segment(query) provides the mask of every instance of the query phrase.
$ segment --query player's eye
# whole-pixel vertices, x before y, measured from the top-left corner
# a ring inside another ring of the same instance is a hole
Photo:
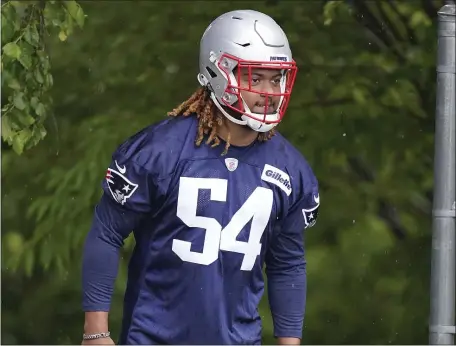
[[[252,77],[251,79],[251,83],[254,84],[258,84],[260,81],[260,79],[255,77]]]
[[[281,80],[281,78],[277,78],[273,80],[273,84],[280,84]]]

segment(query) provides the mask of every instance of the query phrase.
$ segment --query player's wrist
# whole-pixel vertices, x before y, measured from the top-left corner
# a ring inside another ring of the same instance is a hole
[[[108,323],[108,312],[86,312],[85,315],[84,330],[84,334],[90,334],[105,333],[109,332]]]
[[[278,345],[299,345],[301,344],[301,340],[300,338],[292,337],[278,337],[277,340]]]

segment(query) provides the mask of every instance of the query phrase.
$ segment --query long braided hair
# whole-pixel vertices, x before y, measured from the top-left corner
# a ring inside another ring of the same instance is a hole
[[[195,144],[199,147],[207,135],[206,144],[212,147],[218,146],[221,142],[217,132],[218,128],[223,125],[223,121],[228,121],[218,110],[216,106],[210,97],[210,91],[205,87],[199,87],[189,98],[167,114],[170,116],[189,116],[195,113],[199,121],[198,128],[198,132]],[[273,137],[275,133],[275,128],[265,133],[260,133],[257,140],[263,142]],[[229,147],[231,138],[230,133],[228,133],[225,146],[225,149],[222,155],[226,155]]]

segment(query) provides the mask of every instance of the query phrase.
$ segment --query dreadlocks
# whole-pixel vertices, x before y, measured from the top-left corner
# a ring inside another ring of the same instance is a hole
[[[216,148],[220,143],[220,139],[217,133],[218,128],[223,125],[223,122],[228,120],[217,111],[217,107],[211,99],[209,90],[205,87],[200,87],[184,102],[170,112],[168,112],[168,116],[188,116],[192,114],[196,114],[199,121],[198,130],[198,135],[195,143],[198,147],[202,142],[205,136],[208,136],[206,144]],[[275,133],[274,129],[264,133],[259,133],[258,140],[263,142],[270,139]],[[231,137],[229,132],[226,141],[225,149],[222,155],[227,155]]]

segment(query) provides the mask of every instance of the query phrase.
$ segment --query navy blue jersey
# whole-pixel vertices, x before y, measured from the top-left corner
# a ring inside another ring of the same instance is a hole
[[[261,322],[257,307],[264,291],[263,268],[264,263],[269,283],[269,297],[276,336],[301,337],[305,300],[305,268],[303,231],[314,224],[318,215],[319,197],[317,180],[303,157],[280,134],[265,142],[256,142],[247,147],[230,146],[228,154],[223,156],[224,142],[214,148],[207,145],[196,146],[197,118],[192,116],[171,118],[145,129],[122,144],[114,154],[103,183],[104,194],[96,209],[93,227],[86,241],[83,274],[85,311],[108,311],[118,263],[118,250],[127,236],[133,231],[136,243],[130,263],[127,287],[125,295],[123,325],[119,343],[124,344],[258,344],[261,340]]]

